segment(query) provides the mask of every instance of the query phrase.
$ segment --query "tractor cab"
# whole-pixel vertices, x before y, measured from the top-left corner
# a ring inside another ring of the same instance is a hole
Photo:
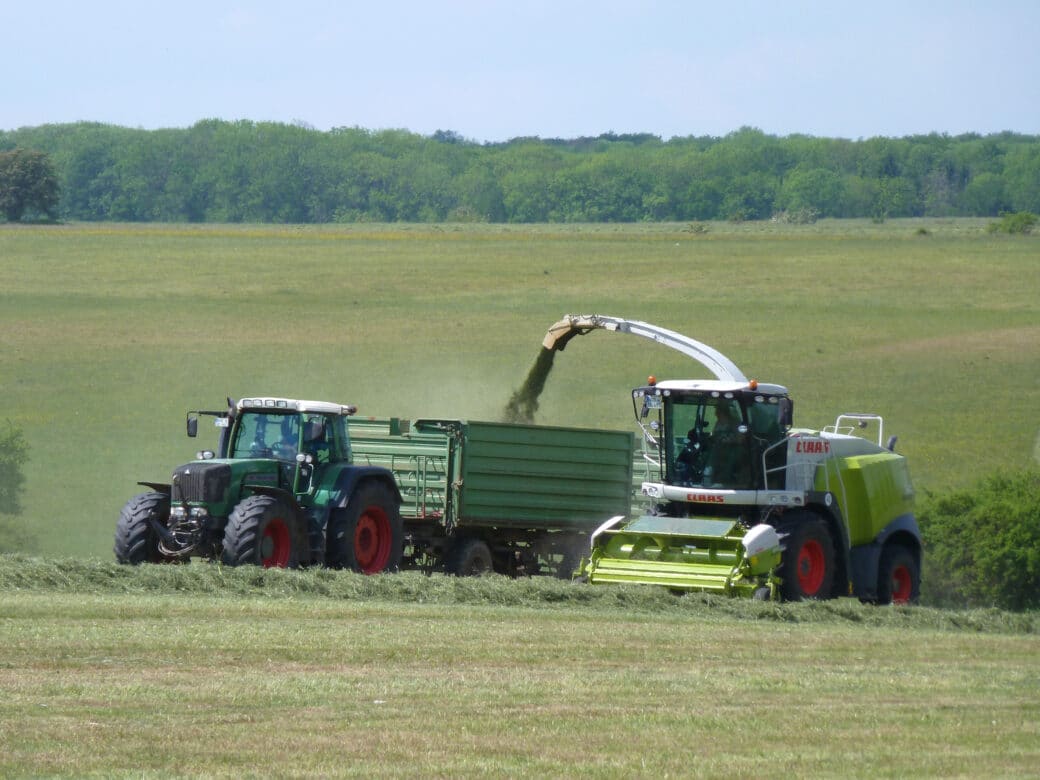
[[[239,463],[246,461],[261,461],[265,464],[250,467],[251,479],[274,480],[279,488],[298,494],[308,494],[313,488],[314,477],[326,464],[349,463],[351,459],[346,417],[356,411],[355,407],[329,403],[275,398],[246,398],[229,404],[227,411],[217,412],[193,411],[188,414],[187,424],[188,436],[197,436],[199,415],[214,415],[216,427],[221,430],[218,453],[206,449],[198,453],[197,460]]]
[[[657,448],[663,484],[675,486],[719,490],[758,490],[767,488],[767,475],[781,473],[786,447],[774,446],[783,441],[791,423],[792,404],[783,386],[716,380],[683,380],[651,383],[633,391],[633,405],[638,423]]]

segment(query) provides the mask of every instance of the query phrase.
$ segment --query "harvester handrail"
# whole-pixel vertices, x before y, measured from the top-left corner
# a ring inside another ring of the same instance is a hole
[[[856,435],[855,431],[859,428],[865,428],[869,422],[876,422],[878,426],[877,444],[881,447],[884,440],[884,424],[882,416],[871,413],[844,413],[838,415],[834,424],[825,427],[821,430],[826,433],[832,433],[842,435]],[[857,424],[841,425],[845,420],[857,422]]]

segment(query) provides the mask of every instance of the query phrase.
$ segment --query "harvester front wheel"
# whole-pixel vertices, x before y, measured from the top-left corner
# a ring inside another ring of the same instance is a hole
[[[920,579],[917,563],[911,552],[904,547],[890,545],[883,550],[879,563],[878,604],[912,604],[917,602],[919,597]]]
[[[785,523],[783,529],[787,534],[781,567],[782,592],[785,600],[823,599],[831,597],[835,573],[835,551],[832,537],[824,520],[807,512],[797,512],[797,518]]]
[[[169,516],[170,501],[168,495],[156,491],[136,496],[126,503],[120,514],[115,535],[114,552],[118,563],[135,565],[147,562],[159,562],[166,559],[159,550],[159,537],[153,527],[152,522],[165,524]]]
[[[385,571],[396,571],[399,567],[403,550],[403,525],[397,501],[387,486],[377,482],[368,482],[359,486],[344,509],[334,511],[331,517],[328,544],[328,565],[337,568],[348,568],[360,573],[373,574]]]
[[[307,542],[300,532],[292,512],[274,496],[258,495],[246,498],[235,507],[228,520],[224,535],[222,561],[229,566],[258,565],[268,568],[292,568],[299,565],[301,553]]]
[[[453,575],[463,577],[484,575],[493,572],[493,560],[491,550],[485,542],[477,538],[464,538],[457,541],[451,552],[447,564],[448,572]]]

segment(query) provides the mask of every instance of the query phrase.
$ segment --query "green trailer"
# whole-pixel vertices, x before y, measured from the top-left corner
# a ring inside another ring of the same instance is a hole
[[[373,574],[409,565],[467,575],[492,570],[513,575],[547,573],[570,577],[592,533],[604,517],[628,514],[632,501],[634,435],[628,432],[423,418],[413,423],[396,418],[357,419],[355,406],[263,396],[229,401],[226,410],[188,412],[188,436],[197,436],[200,417],[213,417],[220,438],[214,450],[199,450],[195,460],[175,468],[168,482],[141,482],[150,490],[129,500],[117,523],[114,552],[120,563],[169,562],[198,557],[236,565],[250,564],[279,567],[322,565]]]
[[[607,517],[629,514],[632,498],[634,436],[631,432],[446,419],[420,419],[411,423],[397,419],[352,419],[350,427],[354,463],[390,471],[400,491],[404,536],[403,565],[432,569],[439,568],[462,576],[491,570],[512,575],[550,573],[570,578],[588,544],[591,532]]]

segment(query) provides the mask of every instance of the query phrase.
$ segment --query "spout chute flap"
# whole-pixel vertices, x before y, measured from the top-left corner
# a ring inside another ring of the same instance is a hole
[[[583,335],[596,329],[600,329],[644,337],[691,357],[712,372],[717,379],[725,381],[746,382],[747,378],[733,362],[712,347],[676,332],[644,322],[602,315],[590,314],[586,315],[566,315],[559,321],[551,326],[543,341],[543,348],[550,350],[563,350],[570,339],[577,335]]]

